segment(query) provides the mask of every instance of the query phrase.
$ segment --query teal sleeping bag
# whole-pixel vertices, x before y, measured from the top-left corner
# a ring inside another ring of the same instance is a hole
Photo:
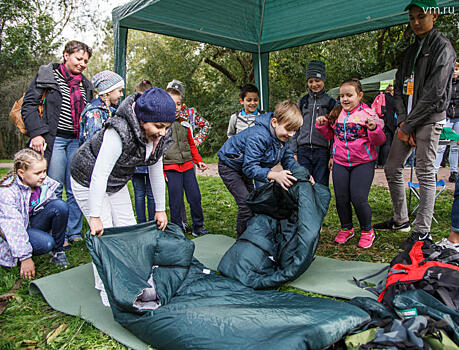
[[[313,261],[319,238],[320,229],[324,218],[328,210],[330,199],[330,193],[329,188],[320,184],[310,185],[308,170],[302,167],[292,169],[292,175],[299,180],[286,191],[278,184],[274,182],[265,185],[252,192],[247,199],[247,203],[253,212],[257,214],[249,222],[246,230],[225,254],[219,263],[218,270],[223,275],[239,281],[246,286],[259,289],[279,286],[284,283],[294,280],[306,271]]]
[[[183,236],[178,226],[170,224],[163,233],[152,222],[134,226],[106,229],[101,239],[87,234],[87,244],[106,290],[115,320],[145,342],[158,349],[318,349],[326,347],[369,320],[369,315],[357,306],[329,299],[307,297],[299,294],[279,292],[273,290],[257,291],[244,286],[238,282],[211,272],[193,257],[194,243]]]

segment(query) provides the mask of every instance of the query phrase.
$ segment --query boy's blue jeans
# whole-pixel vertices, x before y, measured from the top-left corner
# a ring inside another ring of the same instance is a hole
[[[134,201],[137,219],[137,223],[143,223],[147,221],[146,216],[145,197],[147,197],[148,221],[153,221],[155,214],[155,204],[154,197],[152,192],[149,178],[149,174],[138,173],[132,176],[132,182],[134,190],[134,195],[135,199]]]
[[[325,148],[304,146],[299,146],[297,152],[298,163],[302,166],[308,169],[315,182],[327,186],[329,185],[329,170],[328,165],[330,157],[329,150]]]
[[[81,233],[83,220],[83,215],[73,195],[70,179],[70,163],[79,146],[79,139],[69,139],[61,137],[56,137],[54,142],[52,156],[48,168],[48,176],[53,179],[59,182],[60,186],[55,191],[58,198],[62,199],[63,187],[65,187],[69,213],[67,239],[72,242],[76,237],[81,237]]]
[[[33,251],[33,255],[41,255],[51,251],[57,252],[62,251],[64,242],[69,213],[69,212],[67,203],[59,199],[55,199],[45,204],[44,208],[36,214],[30,217],[29,224],[27,230],[29,237],[29,241],[32,246]]]
[[[454,196],[454,200],[452,205],[451,216],[451,231],[458,233],[459,233],[459,178],[456,182]]]

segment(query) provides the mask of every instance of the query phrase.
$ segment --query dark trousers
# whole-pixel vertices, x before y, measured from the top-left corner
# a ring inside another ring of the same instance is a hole
[[[51,251],[57,252],[62,251],[65,237],[68,219],[69,215],[69,211],[67,203],[59,199],[55,199],[46,203],[43,209],[30,218],[27,230],[29,237],[29,241],[33,250],[33,255],[41,255]]]
[[[246,176],[241,172],[239,172],[227,166],[220,161],[218,162],[218,172],[223,182],[234,198],[238,207],[237,223],[236,228],[237,238],[246,230],[248,220],[254,215],[246,204],[247,195],[254,190],[253,181]]]
[[[386,138],[386,140],[384,144],[380,146],[378,146],[378,157],[377,164],[381,166],[384,166],[388,157],[392,142],[393,138],[393,134],[389,131],[384,131]]]
[[[454,194],[454,200],[452,205],[451,216],[451,231],[459,233],[459,178],[456,182]]]
[[[375,161],[370,162],[351,167],[347,167],[334,162],[333,167],[332,174],[337,210],[342,228],[349,229],[353,228],[352,217],[352,210],[351,203],[352,203],[359,221],[361,230],[367,231],[371,230],[371,209],[368,201],[368,197],[374,175]]]
[[[155,206],[154,197],[152,193],[149,177],[149,174],[137,173],[132,176],[132,182],[134,190],[134,201],[137,219],[138,223],[143,223],[147,221],[147,218],[145,204],[145,197],[147,197],[148,221],[153,221],[155,214]]]
[[[315,182],[327,186],[329,185],[329,171],[328,164],[330,157],[329,150],[326,148],[303,146],[299,146],[297,152],[298,163],[302,166],[308,169],[313,178],[314,178]]]
[[[196,231],[203,227],[204,218],[201,203],[201,194],[194,170],[193,168],[184,172],[180,172],[172,170],[165,171],[167,177],[167,181],[171,222],[182,227],[182,219],[181,210],[183,198],[183,190],[185,191],[186,197],[189,204],[193,225],[193,230]]]

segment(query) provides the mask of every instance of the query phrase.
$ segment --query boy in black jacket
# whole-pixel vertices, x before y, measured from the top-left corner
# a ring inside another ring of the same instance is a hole
[[[329,180],[330,141],[326,140],[316,129],[314,125],[316,117],[330,113],[337,102],[327,94],[324,87],[324,83],[326,79],[325,63],[318,60],[314,60],[309,63],[306,71],[306,75],[308,86],[308,93],[298,101],[298,106],[303,116],[303,124],[300,129],[290,141],[290,148],[294,153],[299,164],[307,168],[314,179],[318,183],[328,186]]]

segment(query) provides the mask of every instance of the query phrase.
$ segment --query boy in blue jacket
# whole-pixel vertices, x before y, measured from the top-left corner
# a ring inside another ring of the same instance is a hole
[[[238,206],[237,225],[236,232],[238,237],[245,231],[248,221],[253,215],[245,201],[248,195],[253,189],[252,179],[258,182],[268,182],[272,180],[278,182],[286,191],[297,179],[292,176],[290,170],[300,165],[295,161],[293,153],[288,146],[287,142],[303,124],[303,117],[297,105],[286,99],[276,105],[274,113],[269,113],[259,116],[255,121],[255,125],[229,138],[217,153],[219,158],[218,169],[219,174],[228,189],[235,199]],[[276,172],[270,169],[280,162],[284,170]]]

